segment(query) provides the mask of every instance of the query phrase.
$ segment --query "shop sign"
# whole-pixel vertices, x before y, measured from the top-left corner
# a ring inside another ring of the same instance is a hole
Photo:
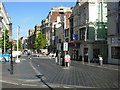
[[[55,40],[56,37],[54,36],[52,36],[52,40]]]
[[[114,37],[116,38],[112,38],[112,43],[120,43],[120,38]]]
[[[73,34],[73,39],[75,39],[73,40],[78,39],[78,34]]]
[[[65,62],[70,62],[70,55],[65,55]]]
[[[75,34],[73,34],[73,39],[75,39]]]

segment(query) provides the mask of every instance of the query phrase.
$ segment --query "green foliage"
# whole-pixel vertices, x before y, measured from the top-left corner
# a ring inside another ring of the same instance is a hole
[[[8,48],[10,48],[9,39],[8,31],[9,32],[8,30],[2,30],[5,31],[5,46],[6,50]],[[1,41],[2,49],[4,49],[4,34],[3,32]]]
[[[22,46],[19,38],[18,43],[18,47],[21,51],[22,50]]]
[[[22,50],[22,46],[20,42],[20,38],[18,41],[18,49]],[[14,48],[16,51],[17,49],[17,45],[15,43]]]
[[[45,34],[42,34],[42,30],[40,30],[40,34],[39,32],[37,39],[36,37],[34,47],[39,50],[39,49],[43,49],[47,44],[48,46],[48,41],[44,38],[45,36]]]
[[[16,51],[17,49],[17,45],[15,43],[14,48]]]

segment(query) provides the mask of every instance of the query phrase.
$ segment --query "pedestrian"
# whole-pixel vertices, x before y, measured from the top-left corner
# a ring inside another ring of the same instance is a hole
[[[58,55],[59,66],[61,63],[61,51]]]
[[[31,59],[31,52],[32,51],[28,50],[28,58]]]

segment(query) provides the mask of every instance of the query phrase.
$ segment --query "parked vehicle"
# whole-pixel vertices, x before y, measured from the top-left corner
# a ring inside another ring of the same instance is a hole
[[[17,57],[17,54],[19,58],[22,54],[22,52],[21,51],[12,51],[12,57]]]

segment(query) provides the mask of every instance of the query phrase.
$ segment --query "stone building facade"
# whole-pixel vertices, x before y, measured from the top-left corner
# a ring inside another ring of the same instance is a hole
[[[120,64],[120,1],[118,0],[118,2],[108,2],[108,17],[107,15],[108,19],[108,63],[116,64]]]
[[[107,3],[105,2],[100,2],[100,0],[93,0],[92,2],[88,0],[89,1],[83,0],[79,1],[81,2],[77,2],[76,6],[73,7],[73,12],[70,18],[70,27],[69,34],[70,32],[69,39],[70,37],[69,44],[69,51],[72,59],[79,60],[83,60],[84,58],[84,61],[88,62],[88,60],[93,61],[99,62],[98,61],[98,55],[103,55],[104,61],[104,63],[107,63],[107,16]]]
[[[2,37],[2,30],[6,30],[7,29],[9,31],[9,38],[11,39],[12,42],[12,23],[10,22],[10,17],[8,15],[7,11],[5,10],[4,4],[2,2],[0,2],[0,38]],[[2,49],[0,44],[0,53],[2,53]],[[1,42],[1,39],[0,39]],[[0,43],[1,44],[1,43]]]

